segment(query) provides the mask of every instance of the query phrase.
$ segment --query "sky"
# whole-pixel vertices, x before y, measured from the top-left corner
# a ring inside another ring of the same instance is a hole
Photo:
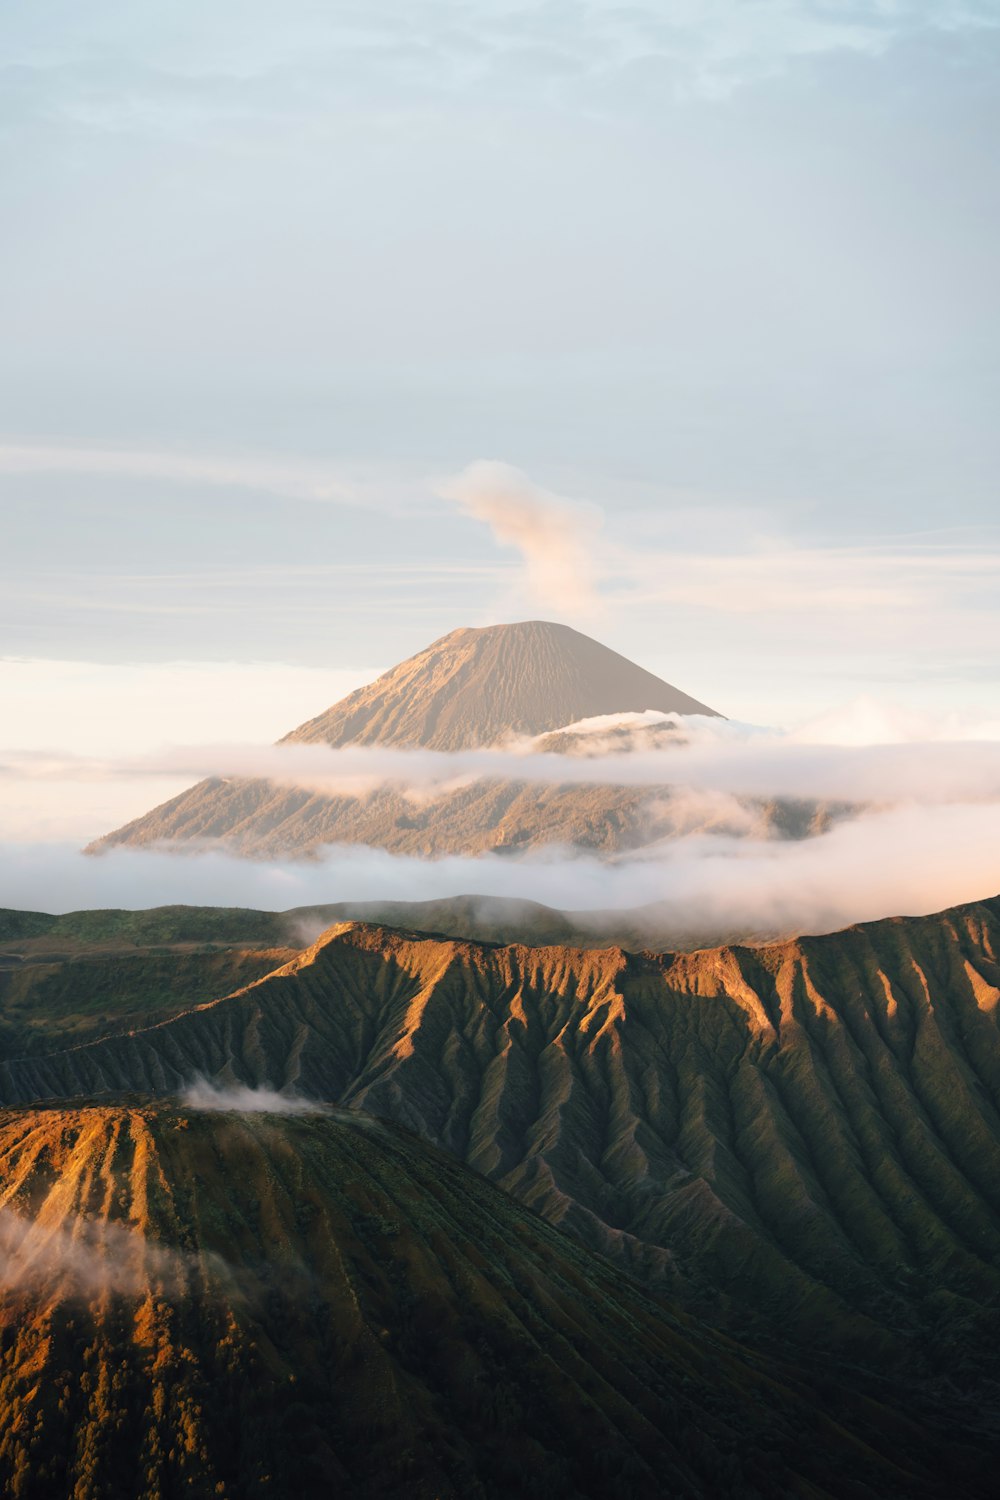
[[[1000,0],[563,0],[312,3],[9,0],[0,13],[0,328],[0,750],[123,755],[180,743],[267,742],[451,628],[531,616],[573,623],[737,720],[791,726],[862,695],[923,712],[1000,714],[1000,518],[997,511],[1000,295],[994,255],[1000,218]],[[121,796],[48,789],[34,801],[22,787],[0,833],[53,838],[121,819]]]

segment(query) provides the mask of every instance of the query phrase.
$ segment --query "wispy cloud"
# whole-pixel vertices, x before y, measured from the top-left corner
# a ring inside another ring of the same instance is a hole
[[[894,614],[927,613],[929,608],[964,603],[966,609],[992,608],[1000,573],[1000,549],[995,538],[961,544],[913,543],[902,537],[891,542],[852,546],[804,547],[778,542],[739,552],[688,552],[668,557],[653,547],[643,555],[626,547],[616,548],[611,559],[619,578],[618,599],[647,604],[659,601],[732,615],[832,612],[863,620],[865,611],[879,611],[882,620]]]
[[[496,461],[477,461],[438,486],[439,495],[457,504],[464,513],[487,524],[498,545],[515,548],[522,556],[525,572],[525,589],[534,604],[548,611],[590,615],[600,612],[598,553],[603,517],[599,508],[586,502],[573,501],[542,488],[516,467]]]
[[[383,99],[390,89],[410,106],[444,94],[453,97],[475,89],[494,99],[517,85],[523,94],[575,98],[639,60],[653,57],[673,64],[677,95],[712,100],[810,58],[840,54],[879,57],[901,40],[927,34],[960,34],[997,26],[996,10],[987,0],[859,0],[827,5],[814,0],[684,0],[667,8],[643,0],[625,7],[611,0],[556,7],[537,0],[514,7],[502,0],[479,0],[474,11],[460,12],[447,0],[421,0],[402,12],[388,0],[372,0],[364,9],[312,8],[296,0],[283,8],[280,32],[267,12],[223,2],[209,16],[182,3],[176,23],[166,27],[151,17],[141,29],[123,24],[117,9],[101,3],[89,9],[86,30],[67,15],[57,35],[29,15],[8,23],[7,55],[43,76],[59,69],[65,117],[92,130],[125,129],[178,133],[262,116],[280,119],[358,106],[359,98]],[[128,68],[133,88],[115,91],[117,73],[93,64],[108,55]],[[341,74],[344,87],[323,100],[322,81]]]
[[[209,1268],[219,1275],[227,1269],[219,1257],[209,1254],[202,1257],[151,1240],[136,1227],[127,1224],[62,1214],[55,1220],[44,1214],[30,1218],[0,1207],[0,1292],[34,1294],[57,1291],[60,1296],[88,1301],[107,1294],[130,1297],[146,1295],[151,1288],[172,1300],[189,1293]]]
[[[378,504],[380,496],[376,486],[338,476],[322,465],[265,455],[244,454],[231,456],[140,449],[11,444],[0,444],[0,473],[11,475],[57,473],[162,480],[178,483],[262,490],[297,500],[354,505]]]

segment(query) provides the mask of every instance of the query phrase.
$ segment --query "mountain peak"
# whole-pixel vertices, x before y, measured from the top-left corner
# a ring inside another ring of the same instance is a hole
[[[516,735],[537,735],[586,718],[648,709],[686,714],[716,715],[715,711],[574,628],[554,622],[535,620],[477,628],[461,627],[449,633],[287,735],[284,742],[346,744],[412,745],[447,750],[493,745]]]

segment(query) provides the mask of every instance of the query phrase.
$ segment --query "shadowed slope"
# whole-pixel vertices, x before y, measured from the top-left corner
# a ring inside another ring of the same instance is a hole
[[[77,1044],[123,1029],[150,1025],[235,987],[251,983],[294,957],[295,946],[279,948],[225,948],[218,951],[115,951],[23,959],[6,967],[0,954],[0,1052],[11,1055]]]
[[[0,1392],[0,1483],[20,1500],[165,1500],[171,1496],[406,1496],[410,1500],[484,1500],[493,1496],[596,1497],[822,1497],[944,1496],[948,1479],[931,1477],[932,1454],[917,1428],[880,1407],[828,1386],[822,1399],[798,1378],[685,1321],[465,1168],[398,1131],[358,1116],[206,1116],[174,1108],[85,1108],[0,1114]]]

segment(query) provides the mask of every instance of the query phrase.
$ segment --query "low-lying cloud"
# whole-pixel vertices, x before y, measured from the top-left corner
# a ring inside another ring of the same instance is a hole
[[[235,1112],[243,1114],[298,1115],[327,1113],[327,1108],[323,1103],[292,1094],[277,1091],[266,1086],[250,1087],[239,1084],[223,1084],[198,1076],[193,1079],[180,1095],[181,1104],[192,1110],[214,1112]]]
[[[431,900],[471,894],[527,899],[563,910],[617,910],[655,904],[660,929],[732,932],[824,930],[862,919],[937,909],[1000,891],[1000,731],[988,719],[926,719],[863,700],[789,733],[698,716],[624,715],[619,722],[637,747],[626,753],[605,753],[605,739],[622,745],[613,719],[566,726],[589,737],[592,754],[541,753],[529,739],[500,749],[457,752],[307,745],[194,747],[113,762],[13,754],[0,767],[9,784],[76,774],[84,783],[133,776],[139,786],[161,775],[259,777],[329,795],[365,796],[387,785],[425,802],[479,777],[566,784],[614,784],[646,788],[674,836],[612,858],[551,846],[526,852],[420,859],[355,845],[328,847],[311,860],[254,861],[212,847],[116,848],[92,859],[63,844],[0,843],[0,906],[50,911],[173,904],[249,906],[269,910],[338,903]],[[775,837],[760,807],[779,797],[838,804],[838,822],[827,831],[802,841]],[[661,748],[649,748],[649,732],[659,726],[676,729]]]
[[[118,848],[94,858],[57,844],[0,847],[0,906],[48,911],[116,907],[132,909],[171,904],[244,906],[269,910],[364,901],[428,901],[473,893],[533,901],[564,910],[621,911],[654,904],[658,932],[783,933],[830,930],[857,921],[901,914],[921,914],[1000,892],[1000,803],[902,806],[863,812],[808,840],[785,840],[738,834],[686,834],[613,860],[552,848],[518,856],[492,855],[424,860],[357,846],[332,846],[315,860],[257,862],[209,848],[200,853]]]

